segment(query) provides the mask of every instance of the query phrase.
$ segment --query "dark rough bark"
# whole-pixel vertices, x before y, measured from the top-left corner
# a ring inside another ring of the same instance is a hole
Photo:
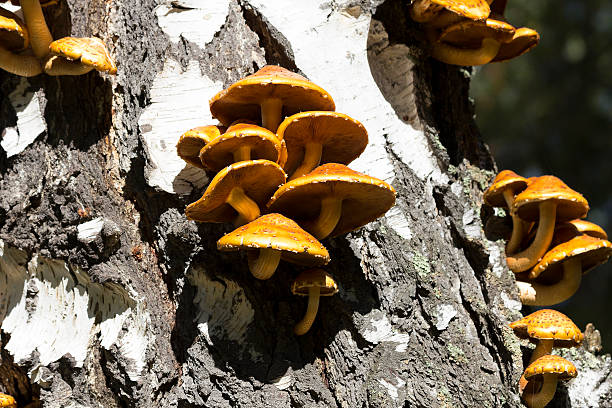
[[[38,77],[28,80],[26,90],[38,93],[47,129],[21,152],[10,157],[0,148],[0,239],[4,244],[0,273],[6,282],[20,282],[26,290],[7,297],[0,315],[4,320],[24,297],[26,313],[34,314],[48,282],[53,290],[68,281],[65,292],[87,295],[87,314],[95,328],[128,312],[115,341],[108,345],[99,331],[88,336],[86,357],[81,362],[69,352],[45,365],[43,352],[35,350],[19,360],[3,349],[0,375],[3,388],[17,396],[21,405],[40,399],[47,406],[103,406],[380,407],[403,406],[448,407],[521,407],[516,388],[523,364],[520,346],[507,327],[508,322],[519,317],[514,279],[503,263],[503,243],[483,230],[493,213],[480,205],[482,192],[495,170],[494,162],[479,136],[468,95],[469,70],[447,66],[427,58],[421,33],[407,16],[404,1],[321,4],[330,15],[341,12],[359,18],[372,16],[367,43],[369,68],[381,93],[400,120],[425,133],[429,150],[445,181],[421,177],[405,162],[395,134],[370,135],[382,139],[395,176],[393,185],[397,191],[396,212],[344,237],[326,240],[333,260],[326,269],[338,280],[341,290],[337,296],[323,300],[315,326],[303,337],[294,336],[291,329],[303,314],[304,301],[291,295],[288,289],[296,268],[283,263],[271,281],[255,281],[248,273],[244,256],[217,252],[216,241],[231,226],[188,222],[183,214],[184,206],[198,198],[203,189],[182,196],[151,187],[148,173],[151,159],[138,118],[151,103],[152,84],[167,60],[177,61],[184,70],[196,60],[203,76],[226,86],[268,62],[301,71],[291,42],[261,9],[246,1],[231,0],[225,22],[207,44],[170,40],[157,23],[154,0],[142,2],[69,0],[46,10],[54,35],[96,35],[108,42],[121,70],[115,79],[92,73],[79,77]],[[611,406],[611,388],[604,383],[612,371],[609,357],[598,358],[583,350],[570,354],[584,376],[602,382],[598,406],[583,402],[579,394],[590,386],[559,392],[554,407]],[[9,97],[21,80],[0,72],[0,128],[16,127],[18,115]],[[80,239],[78,226],[96,219],[102,226],[92,239]],[[67,270],[53,269],[44,269],[53,259],[67,262]],[[145,343],[141,361],[136,357],[139,342]],[[15,329],[2,332],[5,345]],[[177,3],[175,13],[190,8]],[[398,221],[410,236],[398,232]]]

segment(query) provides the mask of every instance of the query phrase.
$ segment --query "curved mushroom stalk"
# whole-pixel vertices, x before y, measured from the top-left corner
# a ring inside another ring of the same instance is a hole
[[[552,374],[545,373],[543,376],[543,381],[541,389],[537,392],[524,394],[522,397],[526,405],[530,408],[544,408],[553,398],[557,387],[558,377],[556,374]]]
[[[50,57],[45,64],[44,69],[45,73],[51,76],[59,76],[68,75],[72,76],[83,75],[93,70],[93,67],[84,65],[79,62],[75,61],[69,61],[63,58],[55,56]]]
[[[302,162],[289,179],[289,181],[302,176],[308,173],[318,166],[320,162],[322,154],[323,146],[320,142],[310,142],[305,145],[304,157]]]
[[[515,213],[510,216],[512,217],[513,227],[511,236],[510,240],[506,243],[506,254],[512,254],[518,250],[526,232],[528,228],[529,223],[522,220]],[[512,190],[508,189],[503,191],[503,196],[506,203],[508,209],[511,209],[514,201],[514,194]]]
[[[531,355],[529,365],[538,359],[543,356],[551,354],[554,344],[554,339],[540,339]],[[519,385],[519,390],[522,394],[524,389],[525,390],[529,382],[525,379],[524,374],[520,376]]]
[[[476,49],[466,49],[455,47],[445,43],[437,42],[433,45],[431,52],[432,57],[442,62],[453,65],[470,66],[482,65],[490,62],[497,54],[502,43],[490,38],[486,38],[482,40],[481,47]]]
[[[582,274],[582,268],[580,260],[576,259],[569,259],[563,262],[563,274],[562,278],[558,283],[551,285],[545,285],[535,282],[525,282],[517,281],[517,285],[519,289],[521,301],[524,305],[537,306],[551,306],[562,302],[573,296],[580,286]]]
[[[233,152],[233,156],[234,162],[245,161],[251,160],[251,147],[249,146],[243,145]]]
[[[20,0],[20,3],[24,17],[30,36],[31,47],[36,57],[42,59],[49,54],[49,46],[53,40],[52,36],[46,23],[39,0]]]
[[[552,241],[555,224],[557,203],[550,201],[544,201],[539,204],[539,214],[538,229],[534,240],[530,246],[525,250],[507,257],[507,262],[509,269],[516,273],[525,271],[535,265],[538,261],[546,252]]]
[[[267,98],[262,101],[260,105],[261,109],[262,126],[267,129],[273,132],[276,132],[280,123],[281,123],[283,102],[280,98]]]
[[[318,310],[320,295],[320,287],[309,287],[309,293],[308,306],[305,315],[301,321],[297,323],[293,330],[296,335],[303,335],[308,332],[312,325],[316,317]]]
[[[42,68],[40,62],[36,57],[28,55],[21,55],[15,54],[0,46],[0,68],[10,73],[21,76],[30,77],[38,75],[42,73]]]
[[[313,234],[316,238],[320,240],[329,236],[339,222],[342,212],[342,199],[334,197],[327,197],[321,200],[321,206],[320,213],[317,219],[309,224],[306,229]]]
[[[267,248],[262,248],[257,251],[249,251],[247,253],[249,269],[254,277],[261,280],[266,280],[272,277],[277,268],[281,258],[281,251]]]
[[[226,202],[238,212],[237,223],[247,223],[254,220],[260,216],[260,209],[256,202],[246,195],[244,191],[241,187],[234,187],[231,191],[226,200]]]

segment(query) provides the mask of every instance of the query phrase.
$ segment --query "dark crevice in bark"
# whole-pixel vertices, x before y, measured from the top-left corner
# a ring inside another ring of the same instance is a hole
[[[37,402],[40,398],[40,386],[37,384],[32,384],[27,373],[27,369],[21,365],[16,364],[13,358],[7,350],[2,346],[10,341],[10,335],[4,332],[1,333],[0,356],[0,392],[8,394],[12,396],[16,399],[18,406],[25,406],[30,403]]]

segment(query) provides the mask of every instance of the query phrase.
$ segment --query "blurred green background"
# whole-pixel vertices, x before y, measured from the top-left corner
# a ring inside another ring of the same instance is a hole
[[[565,0],[561,2],[548,0],[509,0],[505,15],[508,21],[517,27],[524,26],[536,29],[541,35],[540,44],[527,54],[505,63],[496,63],[476,68],[472,83],[472,95],[475,100],[478,125],[500,169],[511,169],[526,177],[547,174],[556,175],[587,198],[591,207],[587,219],[600,225],[612,236],[612,2],[608,0]],[[589,321],[601,332],[604,351],[612,353],[612,261],[587,273],[578,292],[568,302],[552,307],[567,314],[582,330]]]

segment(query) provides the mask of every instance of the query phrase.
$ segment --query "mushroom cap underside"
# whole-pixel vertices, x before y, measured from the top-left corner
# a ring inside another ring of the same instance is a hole
[[[478,21],[468,20],[457,23],[445,28],[438,37],[438,41],[461,48],[476,49],[481,47],[483,38],[491,38],[502,43],[511,41],[515,32],[515,28],[511,25],[503,21],[492,18],[487,18],[486,22]]]
[[[510,323],[510,327],[518,338],[528,339],[532,342],[536,343],[540,340],[554,340],[554,347],[575,347],[581,344],[583,339],[583,335],[579,328],[574,324],[572,320],[562,313],[552,309],[541,309],[517,321]]]
[[[496,57],[491,62],[499,62],[508,60],[517,57],[526,53],[529,51],[539,43],[540,36],[535,30],[525,27],[521,27],[516,30],[511,40],[502,44]]]
[[[0,8],[0,46],[10,51],[19,51],[28,47],[29,43],[29,36],[27,28],[24,22],[15,14],[1,7]]]
[[[338,292],[338,286],[334,279],[327,273],[324,270],[316,268],[317,269],[311,269],[301,272],[292,283],[291,290],[293,294],[298,295],[308,296],[310,287],[318,287],[320,290],[320,296],[331,296]]]

